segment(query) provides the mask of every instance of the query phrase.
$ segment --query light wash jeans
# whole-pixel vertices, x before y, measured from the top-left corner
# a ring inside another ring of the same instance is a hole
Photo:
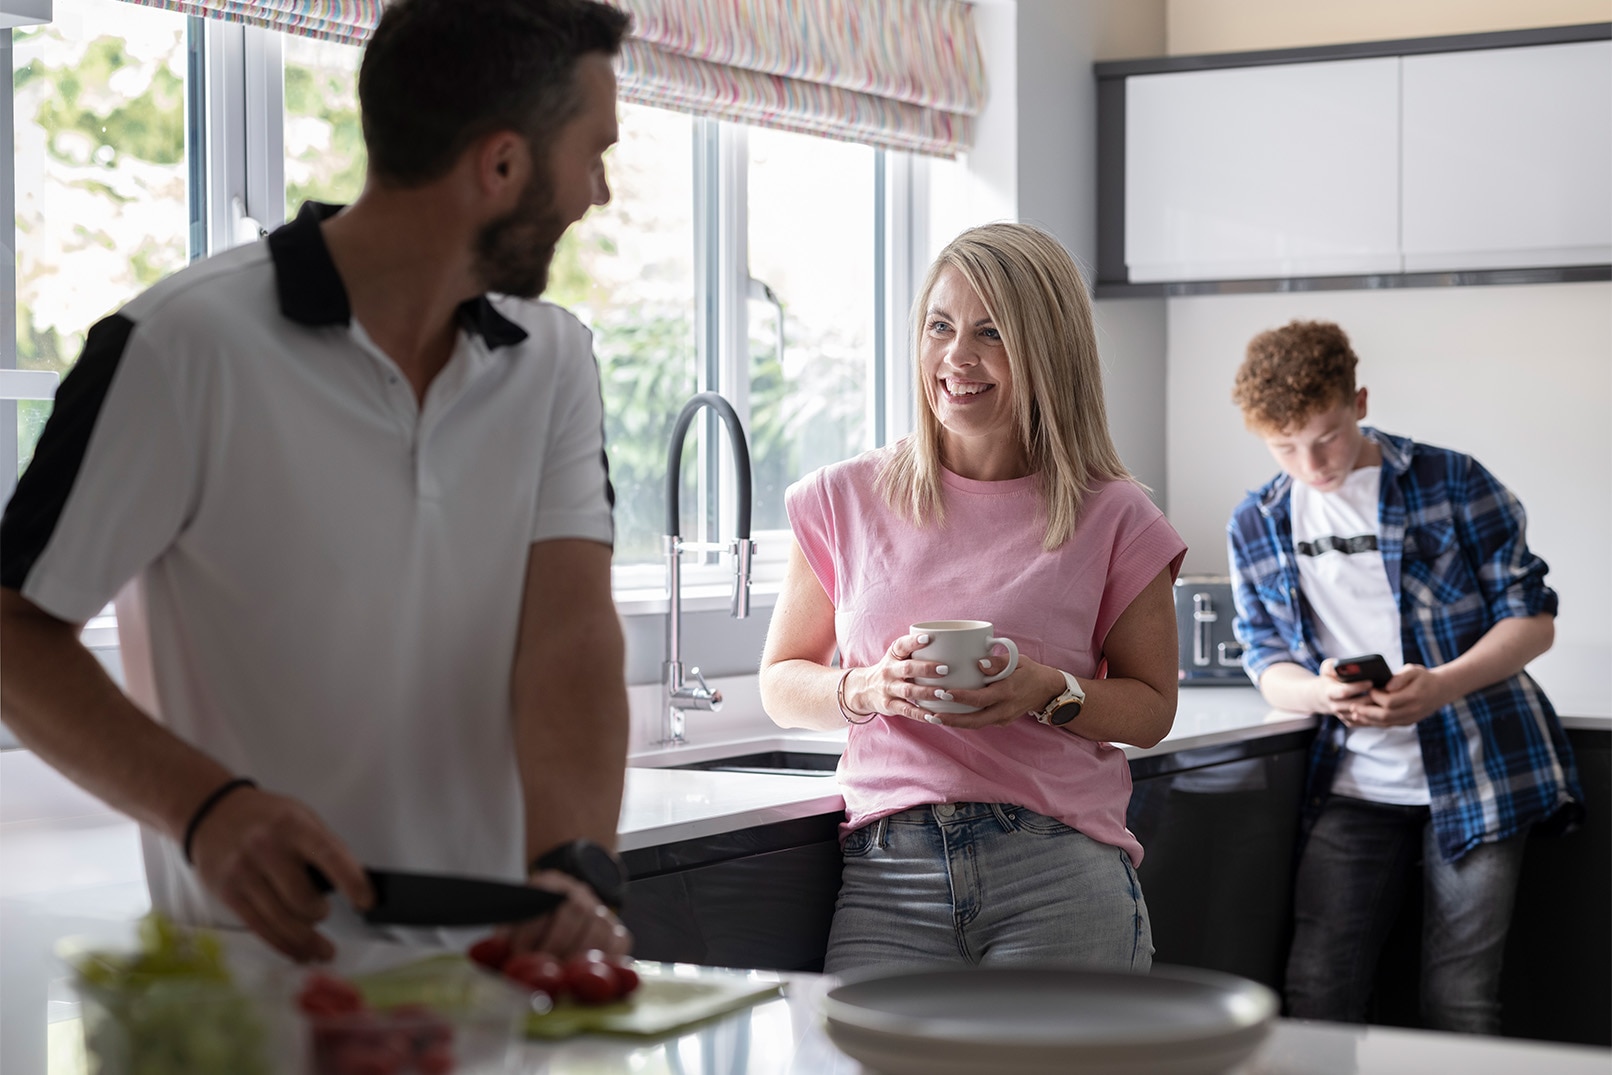
[[[1123,850],[1094,840],[1053,818],[1009,804],[951,803],[911,808],[853,831],[845,841],[843,877],[827,949],[825,971],[836,974],[876,966],[931,964],[1000,965],[1059,965],[1145,971],[1151,966],[1153,948],[1147,910],[1136,874]]]
[[[1420,989],[1422,1022],[1428,1029],[1498,1034],[1502,961],[1527,835],[1479,845],[1451,864],[1440,859],[1428,807],[1385,804],[1336,795],[1329,799],[1302,851],[1295,887],[1295,935],[1286,973],[1286,997],[1289,1016],[1355,1023],[1365,1022],[1381,950],[1421,861],[1424,893]]]

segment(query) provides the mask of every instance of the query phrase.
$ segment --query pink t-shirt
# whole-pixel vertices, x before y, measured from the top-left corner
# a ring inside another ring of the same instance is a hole
[[[1102,641],[1121,613],[1163,568],[1178,572],[1186,545],[1140,487],[1129,481],[1102,482],[1085,497],[1073,538],[1051,553],[1042,547],[1045,530],[1036,477],[984,483],[943,471],[947,517],[943,525],[916,526],[892,511],[876,488],[877,471],[891,449],[880,449],[814,472],[788,488],[785,501],[796,539],[835,609],[836,640],[845,666],[872,666],[912,622],[936,619],[988,619],[997,635],[1013,638],[1023,656],[1087,679],[1104,675]],[[1055,818],[1097,840],[1123,849],[1139,865],[1143,850],[1124,822],[1132,782],[1122,749],[1040,724],[1028,714],[1010,724],[975,730],[951,729],[901,717],[879,717],[852,728],[838,774],[848,813],[841,834],[916,805],[964,801],[1012,803]]]

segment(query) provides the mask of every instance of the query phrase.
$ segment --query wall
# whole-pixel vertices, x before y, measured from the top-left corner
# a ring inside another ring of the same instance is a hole
[[[1295,318],[1335,319],[1350,335],[1361,361],[1360,379],[1372,392],[1370,421],[1388,430],[1472,453],[1513,489],[1529,511],[1529,544],[1551,564],[1550,583],[1563,595],[1555,648],[1532,667],[1550,688],[1550,670],[1572,664],[1605,668],[1612,663],[1612,576],[1605,551],[1612,521],[1612,285],[1598,283],[1211,296],[1167,299],[1168,515],[1189,544],[1186,572],[1225,573],[1224,527],[1229,511],[1244,491],[1265,481],[1276,469],[1260,443],[1245,432],[1228,391],[1249,337]],[[1612,18],[1612,3],[1374,2],[1343,5],[1269,0],[1169,0],[1171,53],[1244,50],[1582,23]],[[1612,689],[1603,681],[1592,690],[1605,706]]]
[[[1354,0],[1343,3],[1332,0],[1168,0],[1167,53],[1174,55],[1303,47],[1351,42],[1474,33],[1612,21],[1612,2],[1601,0]]]
[[[1228,392],[1246,343],[1256,333],[1299,317],[1337,321],[1349,333],[1360,362],[1357,379],[1368,388],[1368,424],[1472,453],[1519,497],[1528,511],[1530,544],[1551,566],[1549,581],[1561,594],[1557,658],[1572,652],[1612,654],[1612,567],[1607,556],[1607,535],[1612,529],[1612,283],[1439,288],[1171,299],[1168,304],[1171,519],[1190,546],[1185,571],[1224,574],[1226,569],[1224,529],[1230,509],[1246,490],[1265,482],[1277,469],[1260,440],[1245,431]]]
[[[1165,6],[1162,0],[1018,0],[1015,66],[1017,86],[1017,209],[1019,219],[1045,227],[1070,249],[1089,281],[1095,278],[1097,235],[1096,176],[1096,87],[1090,66],[1095,62],[1158,55],[1165,46]],[[1164,302],[1145,300],[1103,300],[1093,303],[1110,428],[1122,459],[1162,506],[1167,500]]]

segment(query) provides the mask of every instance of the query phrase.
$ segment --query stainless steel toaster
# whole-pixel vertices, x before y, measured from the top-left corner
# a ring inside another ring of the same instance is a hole
[[[1246,686],[1251,683],[1241,664],[1242,648],[1233,634],[1234,607],[1231,580],[1225,576],[1182,576],[1174,584],[1174,601],[1178,627],[1179,679],[1183,685],[1209,685],[1220,684]]]

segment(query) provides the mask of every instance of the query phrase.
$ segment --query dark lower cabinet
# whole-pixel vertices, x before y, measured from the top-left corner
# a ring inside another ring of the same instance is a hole
[[[1225,971],[1263,982],[1280,992],[1291,933],[1291,885],[1296,864],[1298,820],[1310,733],[1235,745],[1254,756],[1236,757],[1232,747],[1180,753],[1133,762],[1134,788],[1127,822],[1146,850],[1139,876],[1150,911],[1157,961]],[[1507,943],[1502,988],[1502,1035],[1597,1045],[1612,1045],[1612,733],[1571,728],[1569,732],[1589,810],[1583,826],[1570,834],[1530,839]],[[1418,1027],[1421,895],[1414,884],[1387,939],[1379,964],[1370,1021],[1377,1024]]]
[[[1568,729],[1586,799],[1587,815],[1581,827],[1564,835],[1530,838],[1506,944],[1502,982],[1502,1032],[1504,1036],[1612,1046],[1612,732]],[[1418,1026],[1420,941],[1423,901],[1419,890],[1412,892],[1391,931],[1379,969],[1372,1021],[1389,1025]]]
[[[842,862],[836,831],[842,816],[836,814],[774,824],[625,853],[623,858],[629,877],[622,919],[637,939],[633,954],[642,959],[719,966],[790,971],[821,971],[839,882]]]
[[[1133,793],[1127,816],[1128,826],[1144,846],[1144,858],[1138,873],[1151,922],[1157,963],[1191,966],[1237,974],[1280,990],[1291,922],[1291,878],[1309,732],[1305,732],[1133,761]]]
[[[1296,863],[1298,819],[1311,732],[1305,731],[1134,760],[1128,824],[1146,849],[1139,873],[1152,924],[1157,962],[1237,973],[1281,991],[1292,926],[1291,887]],[[637,938],[635,954],[644,959],[781,970],[820,971],[841,875],[836,813],[625,853],[629,879],[624,919]],[[1582,828],[1566,836],[1531,839],[1507,945],[1502,989],[1504,1035],[1602,1045],[1612,1044],[1612,732],[1570,730],[1590,813]],[[1411,893],[1380,960],[1372,1023],[1417,1026],[1421,899]]]
[[[1563,836],[1530,840],[1507,943],[1502,991],[1502,1030],[1505,1035],[1612,1046],[1612,733],[1568,729],[1586,799],[1587,816],[1581,828]]]

